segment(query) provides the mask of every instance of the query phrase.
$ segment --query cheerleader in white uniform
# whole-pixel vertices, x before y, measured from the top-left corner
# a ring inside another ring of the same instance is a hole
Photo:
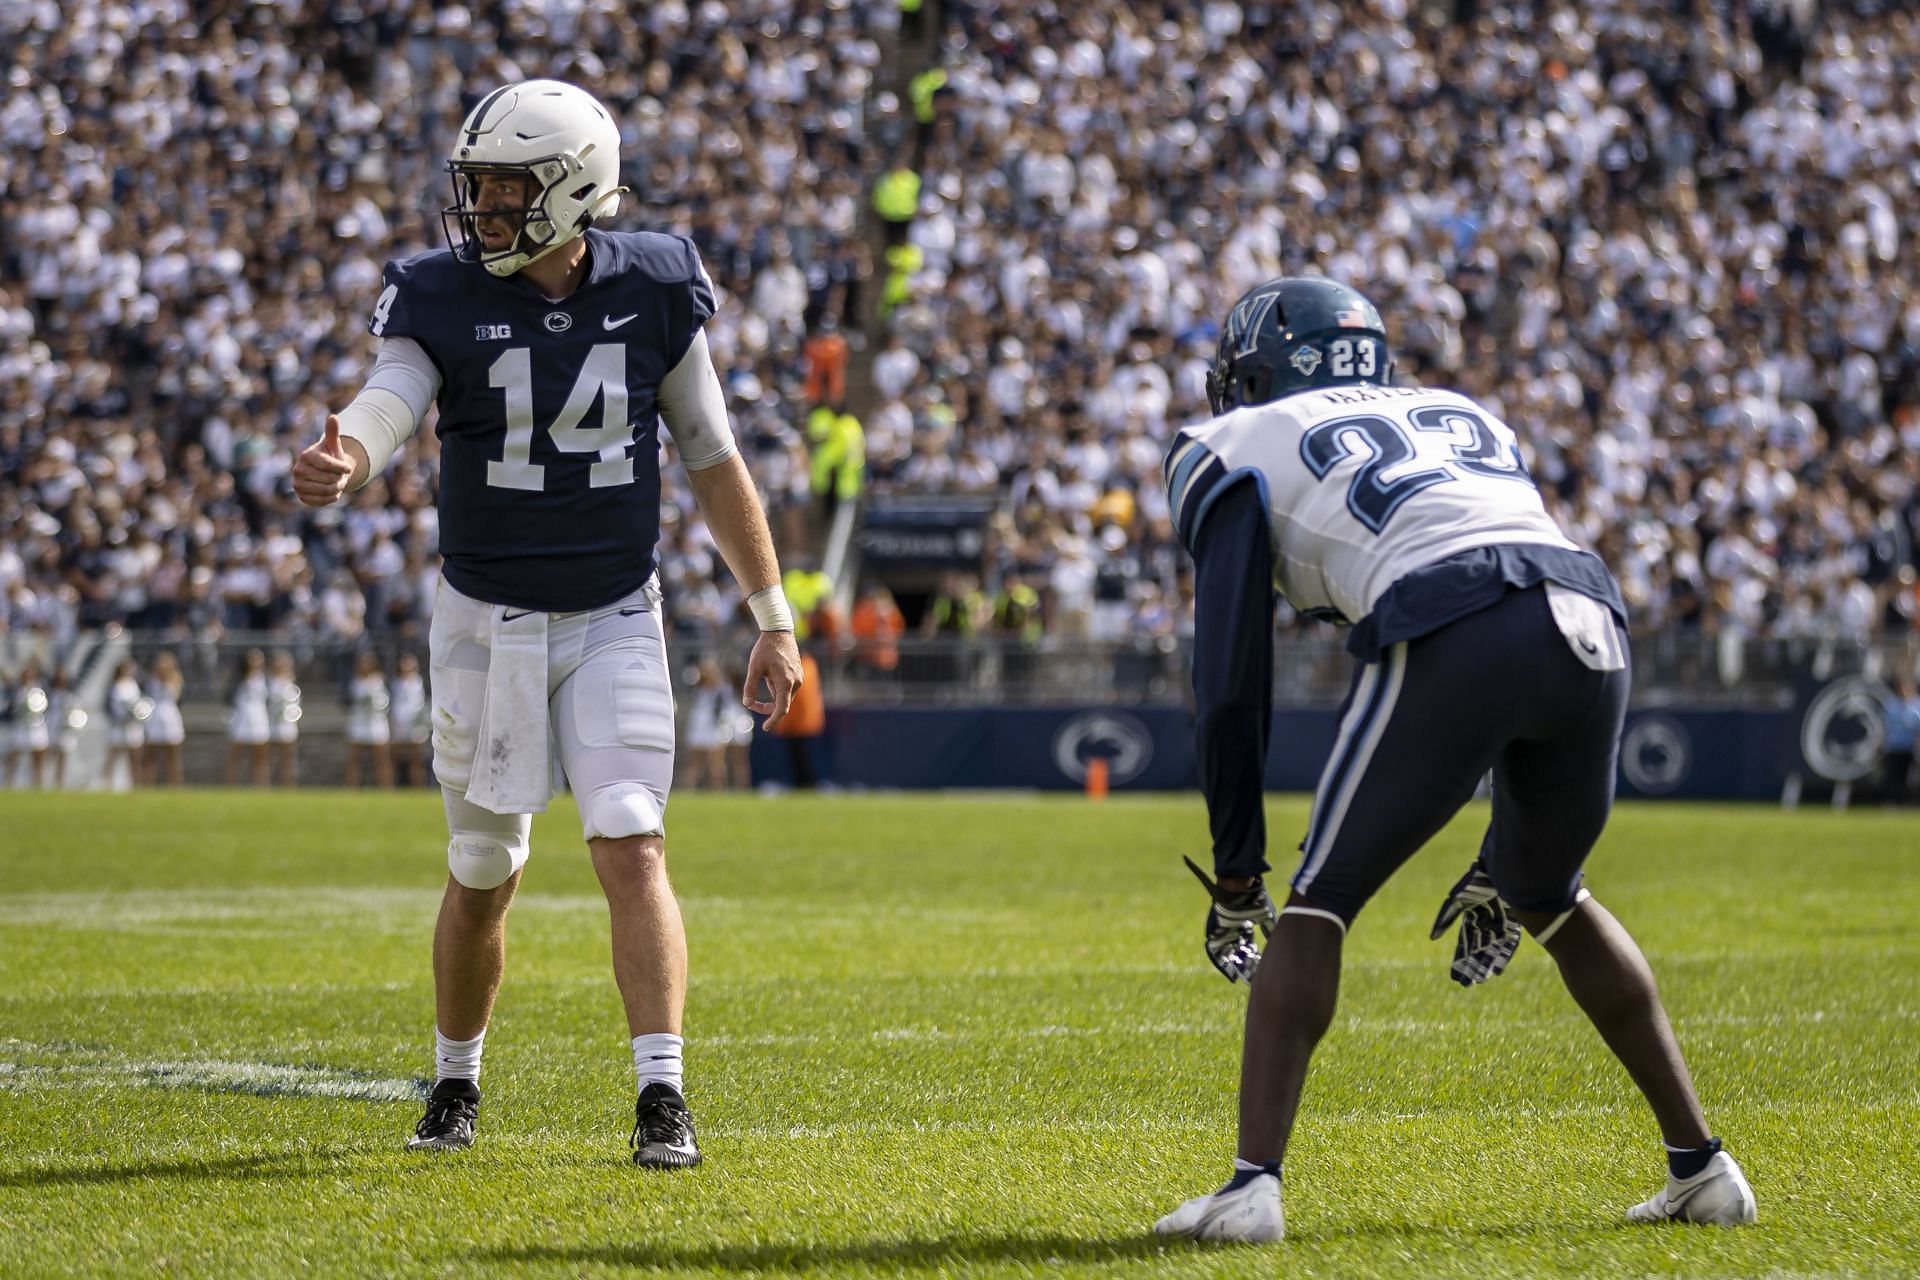
[[[390,733],[388,719],[390,701],[385,680],[376,655],[370,651],[363,651],[357,656],[354,676],[350,684],[345,771],[345,785],[350,788],[359,786],[361,759],[363,754],[371,760],[375,785],[383,789],[391,788],[393,782],[391,761],[388,749]]]
[[[226,782],[231,786],[238,782],[242,760],[251,760],[250,777],[253,785],[263,787],[269,784],[268,759],[269,725],[268,694],[265,656],[259,649],[250,649],[245,656],[242,670],[231,697],[228,724],[230,747],[226,771]]]
[[[182,745],[184,741],[184,721],[180,706],[184,682],[177,659],[169,652],[163,652],[155,658],[147,690],[153,710],[146,724],[147,756],[149,782],[182,785]]]
[[[144,784],[146,726],[151,717],[153,704],[141,688],[136,664],[130,659],[123,659],[118,665],[106,699],[108,734],[103,780],[109,789],[116,789],[117,769],[122,761],[126,763],[128,788]]]
[[[38,789],[45,786],[45,769],[52,738],[49,721],[50,698],[36,663],[28,662],[21,670],[16,692],[15,737],[16,749],[28,757],[33,788]]]
[[[727,789],[728,750],[733,743],[737,730],[738,701],[727,687],[715,662],[709,658],[701,660],[695,685],[687,701],[688,711],[682,739],[686,764],[681,786],[692,789]]]
[[[78,703],[78,698],[71,686],[71,676],[65,668],[57,669],[48,692],[48,717],[54,733],[54,789],[64,789],[69,764],[78,746],[80,735],[88,721],[88,714]]]
[[[269,739],[273,745],[271,753],[279,760],[279,784],[288,787],[296,786],[298,778],[297,744],[302,710],[302,692],[295,680],[295,670],[291,653],[279,651],[273,655],[267,675]]]
[[[422,748],[429,736],[428,700],[417,657],[411,653],[401,653],[395,677],[391,683],[389,712],[390,734],[389,750],[396,783],[400,785],[418,786],[427,784]]]
[[[10,789],[14,784],[14,775],[18,759],[19,739],[16,714],[19,702],[19,691],[6,673],[0,671],[0,789]]]

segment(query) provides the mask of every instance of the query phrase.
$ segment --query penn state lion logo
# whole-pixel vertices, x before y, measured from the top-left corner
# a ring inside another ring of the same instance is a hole
[[[1639,716],[1626,730],[1620,750],[1620,766],[1628,781],[1642,794],[1657,795],[1673,792],[1688,778],[1692,761],[1692,747],[1690,738],[1683,726],[1671,717],[1657,713]]]
[[[1085,781],[1088,758],[1102,755],[1108,759],[1113,785],[1122,785],[1139,776],[1151,761],[1154,751],[1152,732],[1140,720],[1123,712],[1103,710],[1083,713],[1067,721],[1055,734],[1053,745],[1054,762],[1064,776],[1076,783]]]
[[[1885,740],[1885,701],[1889,695],[1883,684],[1858,676],[1848,676],[1828,683],[1809,704],[1800,729],[1802,757],[1813,772],[1830,782],[1850,782],[1866,777],[1877,765]]]

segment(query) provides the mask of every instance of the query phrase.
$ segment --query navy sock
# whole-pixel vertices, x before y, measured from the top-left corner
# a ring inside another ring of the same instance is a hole
[[[1691,1149],[1677,1149],[1665,1146],[1670,1172],[1675,1179],[1686,1179],[1699,1174],[1722,1148],[1722,1141],[1716,1137],[1703,1147]]]
[[[1281,1177],[1279,1161],[1267,1161],[1259,1164],[1235,1158],[1235,1172],[1227,1183],[1220,1189],[1220,1193],[1236,1190],[1246,1185],[1258,1177],[1270,1174],[1276,1178]]]

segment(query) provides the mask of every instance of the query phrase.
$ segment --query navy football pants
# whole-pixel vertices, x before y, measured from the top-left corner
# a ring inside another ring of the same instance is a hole
[[[1583,862],[1604,827],[1613,799],[1617,755],[1630,680],[1628,671],[1597,672],[1579,662],[1554,622],[1542,587],[1510,592],[1498,603],[1418,639],[1390,646],[1379,662],[1362,665],[1342,709],[1339,734],[1319,785],[1294,889],[1311,902],[1350,922],[1387,879],[1471,799],[1480,777],[1493,770],[1493,815],[1482,853],[1503,899],[1522,910],[1556,913],[1573,905]]]

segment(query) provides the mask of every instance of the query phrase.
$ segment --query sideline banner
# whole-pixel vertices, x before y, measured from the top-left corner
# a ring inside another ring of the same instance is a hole
[[[1067,706],[1001,708],[848,708],[829,712],[827,733],[815,750],[822,777],[840,786],[909,789],[972,788],[1074,790],[1083,787],[1089,759],[1106,759],[1111,789],[1167,791],[1193,788],[1196,776],[1191,717],[1182,708]],[[1799,726],[1790,711],[1659,709],[1630,709],[1622,743],[1618,787],[1622,797],[1777,799],[1789,765],[1781,746]],[[1327,709],[1275,711],[1266,778],[1270,790],[1311,792],[1337,733],[1337,712]],[[756,734],[751,754],[755,782],[790,782],[789,750],[783,741]]]

